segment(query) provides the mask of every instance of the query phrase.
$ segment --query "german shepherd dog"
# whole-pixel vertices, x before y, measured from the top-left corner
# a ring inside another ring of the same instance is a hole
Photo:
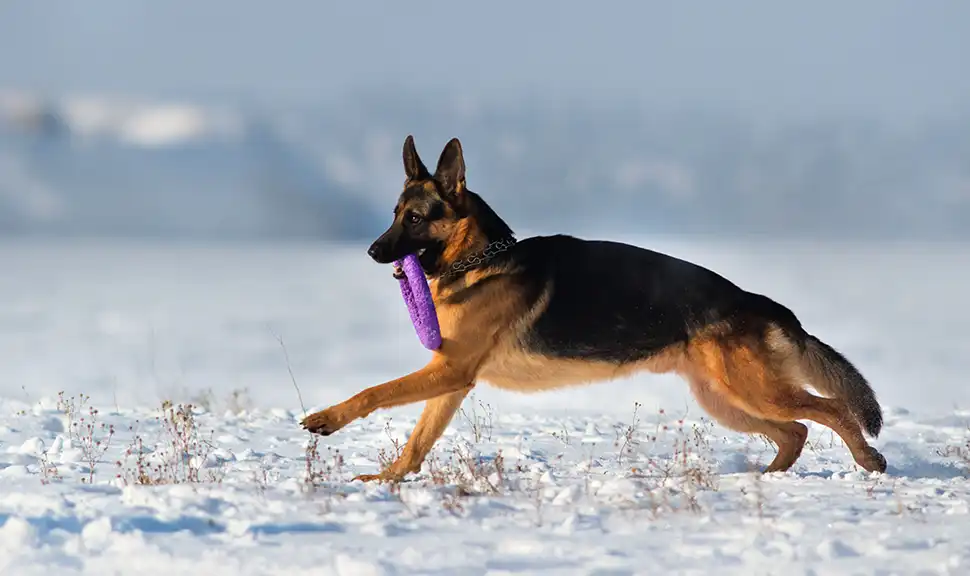
[[[765,296],[743,290],[715,272],[665,254],[617,242],[584,240],[566,235],[532,237],[516,243],[511,229],[480,196],[467,188],[462,147],[454,138],[443,149],[433,175],[419,157],[410,135],[402,147],[406,179],[395,208],[393,224],[370,247],[367,254],[384,265],[415,252],[428,278],[438,315],[443,343],[426,366],[412,373],[365,390],[336,405],[305,417],[301,426],[314,433],[329,435],[377,410],[425,401],[423,412],[400,457],[379,474],[357,476],[362,481],[395,481],[417,471],[469,392],[480,380],[507,390],[534,392],[622,377],[640,371],[677,373],[687,381],[699,405],[723,426],[740,432],[764,434],[779,450],[764,472],[787,470],[797,461],[807,437],[807,427],[796,420],[811,420],[834,430],[845,441],[856,463],[867,471],[886,471],[886,459],[866,442],[863,431],[876,438],[882,426],[882,411],[874,393],[862,374],[839,352],[806,331],[791,310]]]

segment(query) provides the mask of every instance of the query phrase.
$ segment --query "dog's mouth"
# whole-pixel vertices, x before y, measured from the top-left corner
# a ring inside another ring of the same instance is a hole
[[[406,276],[401,266],[394,265],[392,274],[395,279],[404,279]],[[426,248],[421,248],[414,253],[419,259],[426,252]]]

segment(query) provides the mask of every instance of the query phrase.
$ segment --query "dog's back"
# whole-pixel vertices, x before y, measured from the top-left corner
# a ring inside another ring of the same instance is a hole
[[[790,331],[800,340],[801,327],[793,312],[764,296],[744,291],[728,280],[707,268],[661,253],[618,242],[585,240],[565,235],[524,239],[496,265],[505,267],[511,264],[522,290],[534,300],[544,294],[543,310],[535,318],[529,336],[530,347],[537,353],[556,357],[624,363],[643,360],[673,345],[686,343],[695,333],[719,324],[736,332],[762,332],[768,323],[773,323]]]

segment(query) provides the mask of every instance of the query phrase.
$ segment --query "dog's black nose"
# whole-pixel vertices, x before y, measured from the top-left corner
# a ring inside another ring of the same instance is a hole
[[[367,252],[369,256],[373,259],[377,260],[381,252],[380,247],[377,243],[373,243],[369,248]]]

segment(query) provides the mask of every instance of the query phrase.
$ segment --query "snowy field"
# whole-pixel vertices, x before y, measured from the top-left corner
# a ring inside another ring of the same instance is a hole
[[[845,352],[870,379],[886,410],[886,425],[875,445],[890,461],[886,475],[862,473],[829,430],[812,425],[810,442],[793,471],[762,476],[749,472],[775,454],[761,439],[734,433],[706,421],[680,379],[650,375],[528,397],[478,386],[420,474],[397,489],[349,481],[357,474],[374,472],[411,430],[421,405],[376,414],[316,443],[297,425],[305,410],[316,410],[423,365],[430,354],[417,342],[389,269],[370,262],[362,245],[161,246],[88,242],[0,244],[0,574],[397,574],[965,574],[970,572],[970,381],[970,309],[970,245],[869,245],[706,243],[641,238],[629,240],[707,265],[748,289],[767,294],[794,309],[809,330]]]

